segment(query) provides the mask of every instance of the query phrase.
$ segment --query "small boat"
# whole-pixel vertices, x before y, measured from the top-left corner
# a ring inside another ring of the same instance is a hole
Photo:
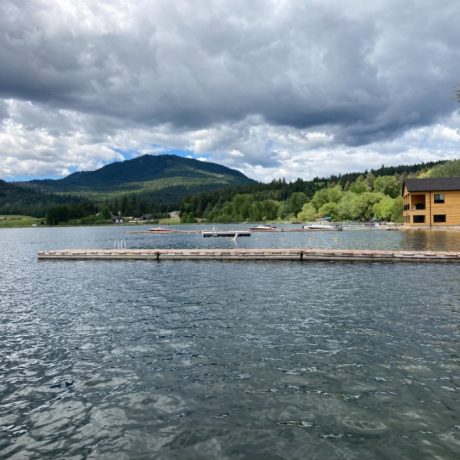
[[[177,233],[178,231],[174,229],[169,229],[158,227],[154,227],[149,229],[149,233],[162,234],[164,234]]]
[[[259,225],[257,226],[249,227],[249,230],[255,232],[274,232],[278,231],[278,228],[275,226],[263,225]]]
[[[235,230],[221,231],[213,230],[211,231],[202,231],[202,236],[205,237],[231,237],[235,238],[240,237],[250,237],[252,232],[240,230]]]
[[[303,228],[306,231],[341,231],[343,230],[343,226],[339,224],[321,223],[314,223],[312,224],[304,225]]]

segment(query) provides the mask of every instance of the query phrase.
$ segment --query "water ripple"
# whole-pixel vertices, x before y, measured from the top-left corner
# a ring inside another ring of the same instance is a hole
[[[127,237],[120,228],[102,229],[35,229],[2,232],[0,259],[0,402],[0,457],[5,458],[300,458],[386,458],[455,458],[459,448],[460,287],[458,267],[450,265],[334,264],[176,262],[77,262],[36,263],[35,252],[40,248],[89,246],[110,247],[114,238],[127,238],[129,244],[141,247],[152,243],[151,235]],[[408,248],[422,245],[460,246],[454,236],[442,236],[438,242],[415,235],[391,232],[343,234],[337,241],[326,235],[311,236],[314,245]],[[188,246],[211,243],[192,238],[173,240],[172,236],[155,244]],[[277,245],[273,235],[240,244]],[[281,244],[292,247],[306,241],[295,233],[291,241],[287,236]]]

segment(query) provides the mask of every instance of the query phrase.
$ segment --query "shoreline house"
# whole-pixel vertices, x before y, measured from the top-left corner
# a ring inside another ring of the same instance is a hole
[[[403,225],[409,227],[460,226],[460,178],[429,178],[425,179],[406,179],[403,184],[402,191],[404,207],[403,212]]]

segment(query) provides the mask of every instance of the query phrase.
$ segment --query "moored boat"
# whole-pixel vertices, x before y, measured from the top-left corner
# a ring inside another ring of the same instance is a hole
[[[341,231],[343,230],[343,226],[339,224],[319,223],[315,223],[311,224],[303,225],[303,229],[306,231]]]
[[[278,231],[278,228],[276,226],[264,225],[257,225],[259,226],[255,226],[249,227],[249,230],[255,232],[274,232]]]
[[[169,229],[158,227],[152,227],[154,228],[150,228],[149,231],[151,233],[162,234],[177,233],[178,231],[174,229]]]

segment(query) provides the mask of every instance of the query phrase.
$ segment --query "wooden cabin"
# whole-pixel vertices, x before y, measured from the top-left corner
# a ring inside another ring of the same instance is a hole
[[[411,227],[460,226],[460,178],[429,178],[425,179],[406,179],[403,184],[402,190],[404,206],[403,215],[403,225]]]

